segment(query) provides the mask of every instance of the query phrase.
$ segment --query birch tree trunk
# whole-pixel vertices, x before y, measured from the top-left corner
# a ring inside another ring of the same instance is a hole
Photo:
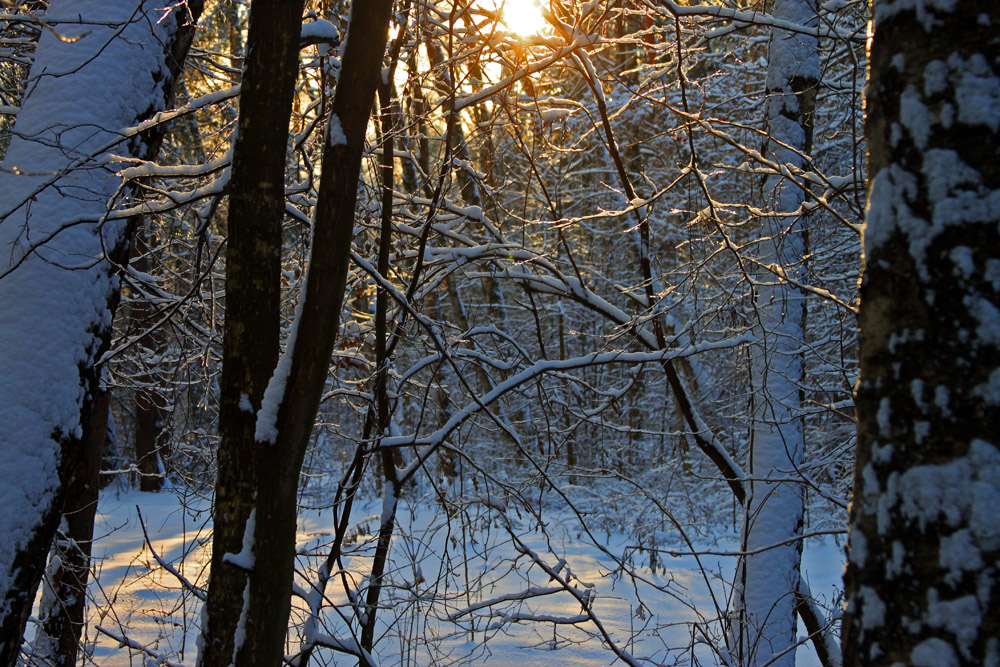
[[[25,96],[0,173],[0,348],[6,357],[0,367],[0,457],[5,463],[0,475],[0,595],[0,666],[16,663],[24,628],[58,523],[70,476],[85,446],[84,427],[97,391],[98,374],[95,364],[107,346],[119,288],[116,271],[126,260],[134,222],[107,219],[123,183],[110,156],[145,157],[158,140],[155,134],[141,134],[128,129],[166,106],[179,66],[174,53],[180,39],[190,36],[180,29],[190,18],[185,7],[165,17],[162,3],[133,0],[80,0],[51,3],[28,80]]]
[[[866,119],[870,181],[860,311],[860,379],[857,390],[858,443],[846,584],[847,603],[843,637],[845,665],[1000,665],[1000,423],[1000,153],[1000,4],[971,1],[904,3],[875,0]]]
[[[756,343],[752,358],[753,396],[753,425],[744,531],[745,558],[738,587],[739,634],[735,648],[741,665],[794,665],[795,619],[795,594],[798,588],[801,543],[795,540],[802,532],[804,509],[802,487],[794,480],[803,461],[804,449],[800,391],[802,381],[805,302],[802,294],[779,275],[800,279],[805,275],[805,220],[796,215],[806,194],[782,175],[772,174],[764,181],[764,196],[773,215],[763,218],[758,251],[759,268],[755,287]],[[795,169],[804,165],[803,155],[811,149],[811,120],[819,74],[816,38],[772,28],[768,51],[765,111],[768,139],[767,158]],[[773,11],[773,18],[801,25],[815,25],[815,13],[806,0],[776,0]]]

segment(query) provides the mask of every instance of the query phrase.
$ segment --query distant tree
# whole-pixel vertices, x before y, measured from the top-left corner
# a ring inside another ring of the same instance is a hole
[[[804,491],[799,476],[806,457],[801,406],[805,332],[805,294],[795,286],[806,278],[806,219],[801,210],[808,193],[785,174],[770,170],[764,181],[765,209],[772,214],[761,218],[752,310],[755,342],[752,353],[753,427],[748,466],[749,483],[744,520],[743,548],[749,553],[743,563],[738,584],[737,617],[738,636],[732,649],[741,665],[794,665],[795,613],[802,545],[799,539],[804,525]],[[820,73],[817,38],[779,28],[771,28],[764,109],[767,140],[765,155],[783,171],[803,168],[812,148],[812,123]],[[816,11],[807,0],[776,0],[773,9],[774,19],[806,26],[816,25]]]
[[[866,130],[868,136],[870,187],[860,311],[860,379],[857,391],[858,443],[848,567],[846,573],[847,612],[844,633],[844,656],[846,665],[986,665],[1000,662],[1000,427],[1000,162],[1000,5],[975,1],[907,3],[875,1]]]

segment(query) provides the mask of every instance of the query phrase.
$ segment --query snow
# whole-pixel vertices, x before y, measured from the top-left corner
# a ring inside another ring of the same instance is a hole
[[[454,110],[459,111],[472,105],[478,104],[496,95],[501,94],[508,90],[512,84],[540,71],[565,58],[578,53],[586,55],[584,48],[599,42],[599,37],[587,35],[576,35],[570,42],[557,48],[549,55],[536,61],[531,62],[516,71],[510,76],[477,92],[455,99]]]
[[[991,258],[986,261],[985,272],[984,270],[983,279],[991,285],[995,291],[1000,292],[1000,259]]]
[[[956,276],[960,278],[967,279],[971,278],[976,272],[972,249],[967,246],[955,246],[950,253],[950,258],[955,265],[956,269]]]
[[[254,550],[254,539],[255,519],[256,509],[252,509],[247,519],[241,545],[241,551],[238,553],[227,553],[223,555],[223,561],[234,565],[244,570],[249,571],[253,569],[255,561]]]
[[[949,404],[949,392],[947,387],[943,385],[938,385],[935,390],[934,402],[936,407],[940,410],[943,416],[950,417],[952,414]]]
[[[878,424],[880,437],[889,438],[891,435],[891,403],[889,397],[884,397],[880,400],[878,410],[876,416],[876,420]]]
[[[945,583],[951,585],[958,585],[965,571],[975,571],[982,567],[983,563],[970,531],[964,529],[942,537],[940,543],[939,560],[941,567],[948,571],[944,578]]]
[[[146,523],[151,543],[161,557],[192,580],[205,576],[210,553],[209,505],[208,500],[165,493],[151,494],[134,491],[116,493],[112,487],[101,495],[95,525],[93,553],[96,576],[90,583],[87,616],[91,628],[102,623],[144,646],[154,647],[183,663],[193,662],[201,606],[190,597],[182,605],[182,585],[171,575],[157,566],[145,543],[136,509],[140,508]],[[90,630],[88,646],[93,653],[94,663],[103,667],[130,667],[135,664],[146,664],[140,653],[108,637],[96,633]]]
[[[399,498],[396,494],[395,489],[392,484],[387,484],[383,496],[382,510],[380,516],[380,526],[384,528],[390,525],[395,519],[397,506]]]
[[[916,197],[917,185],[915,176],[896,165],[891,165],[879,171],[872,177],[870,187],[869,207],[863,239],[865,256],[870,256],[873,249],[882,245],[890,239],[897,226],[899,220],[909,220],[914,217],[907,203]]]
[[[987,382],[976,386],[971,392],[972,396],[982,398],[987,405],[994,406],[1000,406],[1000,369],[994,369],[991,373]]]
[[[861,626],[865,629],[871,629],[880,627],[884,624],[886,608],[878,594],[873,588],[866,586],[861,586],[858,597],[861,601],[860,618]]]
[[[510,567],[517,554],[508,534],[483,527],[460,542],[453,542],[448,519],[430,497],[416,504],[401,499],[392,571],[406,573],[414,569],[457,576],[463,568],[445,564],[464,555],[469,574],[481,583],[468,604],[463,582],[409,577],[410,586],[397,588],[400,598],[380,612],[378,636],[388,633],[376,647],[373,663],[401,664],[405,655],[414,664],[431,664],[433,654],[462,664],[596,667],[609,664],[614,657],[595,636],[592,624],[560,625],[556,642],[550,621],[583,621],[580,601],[537,566]],[[150,648],[174,664],[194,664],[200,604],[193,597],[182,598],[182,586],[148,557],[135,509],[140,505],[152,542],[161,556],[190,578],[205,577],[210,539],[209,502],[195,497],[112,491],[101,496],[95,535],[96,579],[89,590],[96,601],[88,610],[91,624],[114,616],[118,635],[129,639],[124,642],[90,632],[94,662],[102,667],[129,667],[140,654],[139,645]],[[689,556],[690,544],[675,545],[678,556],[667,558],[664,572],[636,566],[640,578],[633,581],[616,573],[619,567],[584,536],[581,540],[566,514],[545,514],[546,533],[524,525],[514,533],[531,554],[589,598],[588,609],[600,619],[615,641],[625,645],[641,664],[688,664],[692,632],[712,634],[713,594],[723,600],[735,568],[735,556]],[[806,541],[802,569],[822,606],[835,605],[843,562],[842,548],[832,541]],[[329,511],[311,510],[300,516],[297,543],[299,573],[316,565],[303,554],[320,553],[333,528]],[[319,645],[358,648],[335,612],[326,606],[311,637]],[[348,578],[359,582],[371,565],[364,543],[376,537],[362,530],[360,546],[344,555]],[[731,536],[693,546],[722,552],[738,550],[738,542]],[[632,542],[613,532],[600,542],[613,553],[622,553]],[[797,649],[798,667],[820,666],[809,644]],[[699,664],[718,664],[718,657],[704,643],[693,648]],[[340,585],[327,591],[326,604],[347,602]],[[357,508],[357,516],[370,517],[378,507],[377,501]],[[428,603],[434,590],[453,601],[436,607]],[[485,507],[494,522],[504,515]],[[304,579],[296,577],[301,589],[310,590]],[[474,642],[468,630],[476,627]],[[369,520],[376,527],[377,514]]]
[[[886,569],[886,579],[894,579],[904,574],[905,570],[905,558],[906,554],[904,545],[898,540],[892,542],[891,549],[891,557],[887,560],[885,565]]]
[[[982,54],[975,53],[965,60],[958,53],[953,53],[948,60],[948,65],[958,80],[955,91],[955,99],[959,108],[959,121],[968,125],[983,125],[995,132],[1000,128],[1000,114],[995,113],[1000,106],[1000,80],[994,75],[990,66]]]
[[[936,24],[938,15],[954,11],[958,0],[887,0],[875,4],[873,14],[873,22],[876,30],[883,20],[892,18],[901,13],[908,12],[914,13],[917,19],[923,26],[925,30],[930,31]]]
[[[950,77],[947,65],[941,60],[933,60],[926,65],[924,73],[924,95],[931,96],[943,92],[947,89],[949,83]]]
[[[975,343],[976,346],[989,345],[996,348],[1000,348],[1000,310],[989,299],[978,296],[965,296],[964,302],[968,309],[970,315],[977,321],[976,334],[978,339]]]
[[[968,455],[943,464],[930,464],[914,466],[903,473],[892,473],[889,478],[886,491],[879,500],[879,511],[899,506],[903,519],[912,521],[923,531],[929,521],[943,517],[949,525],[957,529],[968,526],[971,536],[981,549],[990,550],[1000,548],[1000,525],[994,520],[1000,513],[1000,487],[996,484],[1000,477],[1000,453],[995,446],[982,440],[975,440],[970,445]]]
[[[452,211],[470,220],[477,221],[483,221],[483,211],[481,207],[473,205],[464,207],[456,206],[450,206],[448,210]]]
[[[863,567],[868,556],[867,539],[861,531],[853,531],[851,535],[850,550],[850,556],[851,562],[856,563],[859,567]]]
[[[318,19],[307,22],[302,25],[300,38],[303,40],[310,40],[325,41],[331,43],[337,43],[340,39],[340,35],[335,25],[329,21],[324,19]]]
[[[1000,116],[995,112],[1000,105],[1000,82],[983,56],[975,53],[966,58],[954,52],[946,60],[934,59],[925,66],[922,86],[909,85],[900,97],[900,123],[890,128],[890,142],[896,147],[906,133],[922,153],[922,165],[910,172],[900,164],[892,164],[873,175],[864,245],[866,255],[900,231],[907,239],[910,252],[923,279],[929,279],[924,263],[926,250],[939,234],[954,224],[995,221],[1000,215],[1000,191],[985,187],[980,173],[965,163],[955,150],[933,145],[932,139],[937,127],[950,128],[957,122],[972,127],[984,127],[994,132],[1000,128]],[[953,7],[953,0],[899,0],[878,5],[875,11],[875,22],[903,11],[913,11],[926,26],[933,25],[934,16]],[[951,255],[960,277],[971,277],[975,271],[971,250],[957,250]],[[932,212],[929,221],[913,215],[910,205],[918,202],[919,182],[924,184]],[[951,90],[955,105],[939,101],[938,96],[947,96]]]
[[[231,665],[237,664],[239,655],[246,637],[246,630],[247,612],[250,606],[250,581],[248,579],[244,587],[243,594],[243,603],[240,614],[234,634],[234,638],[233,651]]]
[[[80,370],[93,364],[98,351],[96,333],[111,325],[108,298],[116,284],[109,275],[109,265],[102,261],[103,248],[113,248],[122,237],[124,222],[99,224],[122,181],[103,159],[113,151],[124,152],[120,137],[149,109],[163,108],[164,100],[157,79],[165,76],[161,42],[167,42],[175,21],[144,21],[143,11],[159,19],[159,3],[149,2],[138,12],[135,0],[76,0],[52,3],[45,17],[55,24],[64,11],[94,20],[84,27],[67,22],[58,28],[65,41],[52,30],[43,30],[16,127],[0,173],[0,348],[6,352],[0,371],[0,456],[5,462],[0,484],[0,562],[9,564],[54,502],[62,440],[81,435],[80,412],[85,399]],[[0,570],[0,599],[6,599],[12,571]]]
[[[916,88],[911,85],[903,93],[900,98],[900,123],[907,128],[917,147],[924,150],[927,145],[935,118],[929,109],[923,103],[922,98]]]
[[[541,119],[545,122],[553,122],[566,119],[573,113],[574,109],[566,108],[560,108],[557,107],[551,108],[542,109],[540,112]]]
[[[383,446],[424,445],[424,449],[399,476],[404,479],[423,466],[425,459],[456,429],[472,416],[515,388],[543,374],[603,364],[618,363],[648,363],[694,355],[713,349],[724,349],[749,341],[748,335],[716,343],[706,343],[679,350],[668,349],[655,352],[616,352],[594,353],[583,357],[560,360],[539,361],[522,371],[495,385],[491,390],[457,411],[436,431],[422,436],[416,434],[393,436],[382,441]],[[738,466],[721,445],[712,439],[710,443],[740,479],[745,477]],[[713,434],[702,422],[701,434],[710,440]],[[351,259],[360,264],[365,262],[353,254]]]
[[[978,172],[963,162],[958,153],[950,149],[930,149],[925,152],[922,171],[927,183],[928,196],[933,205],[933,220],[936,227],[935,231],[940,231],[940,226],[961,223],[989,222],[995,220],[1000,210],[1000,190],[988,191],[981,189],[982,177]]]
[[[327,130],[328,134],[328,146],[347,146],[347,139],[342,127],[341,120],[337,114],[331,114]]]
[[[257,418],[255,430],[255,438],[258,442],[274,444],[278,441],[277,422],[279,409],[284,398],[285,389],[292,364],[297,333],[305,301],[305,288],[308,265],[302,275],[299,298],[284,350],[263,395],[261,408],[257,414]]]
[[[957,667],[960,663],[950,644],[938,638],[930,638],[917,645],[911,653],[911,664],[915,667]]]
[[[928,221],[914,215],[908,204],[917,200],[918,186],[916,176],[895,163],[881,170],[872,179],[868,218],[864,238],[865,254],[870,255],[872,249],[886,242],[897,229],[908,238],[910,252],[923,275],[926,271],[924,264],[926,249],[937,236],[949,226],[962,223],[990,222],[1000,216],[1000,190],[988,190],[983,187],[980,174],[963,162],[958,153],[950,149],[931,148],[925,151],[921,172],[926,184],[927,196],[932,205],[932,219]]]

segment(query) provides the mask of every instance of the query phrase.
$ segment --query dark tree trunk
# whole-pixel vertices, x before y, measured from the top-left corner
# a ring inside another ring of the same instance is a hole
[[[43,664],[55,667],[71,667],[75,665],[83,626],[94,524],[99,492],[99,474],[108,431],[110,395],[104,388],[94,398],[90,415],[85,426],[81,459],[74,470],[63,509],[64,527],[57,536],[52,547],[46,585],[40,605],[40,624],[35,641],[34,656]]]
[[[257,418],[265,427],[258,426],[257,464],[258,480],[254,541],[254,571],[250,578],[249,606],[246,612],[246,640],[236,665],[280,665],[288,622],[295,552],[296,500],[299,474],[328,371],[340,320],[352,240],[357,189],[367,127],[380,74],[392,5],[391,0],[373,0],[352,3],[348,36],[339,79],[331,111],[331,125],[339,122],[341,132],[327,131],[309,266],[296,320],[296,332],[275,375],[284,375],[284,386],[272,381],[266,400],[277,414]]]
[[[158,492],[163,488],[165,471],[160,449],[164,446],[163,437],[164,432],[163,421],[165,410],[164,396],[155,387],[137,389],[135,404],[136,416],[135,449],[140,478],[139,487],[142,492]]]
[[[206,666],[227,665],[233,661],[235,632],[243,610],[247,573],[224,560],[225,553],[240,553],[248,519],[253,508],[256,485],[253,458],[255,416],[279,355],[281,230],[284,217],[284,180],[289,123],[297,71],[303,0],[254,0],[251,4],[245,66],[230,188],[226,275],[226,310],[220,402],[220,442],[217,458],[213,544],[209,590],[202,621],[202,648],[198,663]],[[279,658],[268,664],[281,664]]]
[[[857,391],[858,443],[846,584],[847,603],[844,634],[844,665],[987,665],[1000,663],[1000,533],[996,527],[1000,496],[1000,348],[996,325],[1000,300],[1000,5],[994,2],[898,3],[875,1],[866,120],[870,182],[860,314],[860,379]]]
[[[166,401],[162,392],[157,386],[157,377],[154,369],[143,368],[136,374],[134,447],[137,466],[140,474],[139,483],[140,491],[157,492],[163,487],[165,470],[161,469],[163,459],[160,448],[166,445],[163,436]],[[145,364],[143,357],[160,358],[166,349],[166,340],[163,332],[154,329],[155,312],[151,303],[140,296],[133,305],[131,312],[131,328],[137,332],[145,332],[139,344],[140,354],[139,364]],[[133,245],[131,263],[137,271],[149,274],[152,268],[151,243],[145,239],[142,230],[138,230]]]

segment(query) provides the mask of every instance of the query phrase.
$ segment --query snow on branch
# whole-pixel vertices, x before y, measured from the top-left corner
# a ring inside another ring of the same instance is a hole
[[[421,445],[428,448],[419,454],[401,475],[403,479],[410,477],[422,466],[433,450],[445,440],[449,435],[469,418],[514,389],[544,374],[593,366],[618,363],[629,364],[645,364],[689,356],[712,350],[727,349],[752,342],[752,336],[747,334],[718,342],[704,343],[690,346],[684,349],[669,349],[650,352],[632,352],[618,351],[593,353],[579,357],[562,360],[547,360],[538,362],[498,384],[491,390],[452,415],[442,427],[425,436],[411,435],[386,438],[382,441],[382,447]]]
[[[593,611],[593,602],[596,592],[590,584],[584,584],[588,590],[582,591],[571,584],[567,577],[561,574],[564,561],[554,568],[550,566],[533,550],[524,543],[513,531],[508,524],[507,529],[515,548],[521,553],[527,556],[554,581],[560,583],[563,589],[575,597],[580,604],[583,614],[597,629],[606,644],[622,662],[633,667],[638,667],[639,661],[624,649],[618,646],[600,620]]]
[[[830,25],[825,25],[817,27],[807,26],[776,18],[770,15],[759,12],[746,12],[719,5],[703,5],[683,6],[672,0],[658,0],[660,7],[649,1],[647,5],[662,14],[669,14],[671,18],[678,17],[705,17],[732,20],[735,25],[731,28],[724,28],[714,33],[710,33],[705,37],[716,37],[736,29],[755,25],[771,27],[809,36],[835,38],[863,45],[866,35],[864,30],[846,30]]]
[[[158,564],[177,579],[183,587],[204,603],[206,599],[206,594],[204,590],[193,583],[189,580],[168,562],[161,557],[152,546],[140,508],[136,504],[136,509],[140,526],[147,546]]]
[[[186,667],[181,663],[168,660],[165,655],[156,652],[139,642],[129,638],[123,634],[119,634],[109,630],[100,625],[96,625],[95,630],[118,642],[120,648],[126,648],[139,651],[150,657],[150,660],[146,664],[151,664],[161,667]]]
[[[454,104],[454,110],[459,111],[465,108],[479,103],[497,94],[502,92],[521,80],[547,68],[556,62],[572,55],[579,50],[598,43],[599,37],[579,35],[570,43],[557,49],[547,57],[526,65],[519,69],[510,76],[495,84],[487,87],[476,93],[457,99]]]
[[[377,667],[378,663],[371,654],[362,647],[356,639],[338,639],[327,634],[316,632],[311,637],[311,643],[316,646],[321,646],[339,652],[355,656],[364,660],[369,667]]]
[[[449,614],[446,618],[450,621],[455,621],[478,610],[494,606],[502,603],[514,601],[522,601],[530,599],[564,592],[564,586],[545,587],[535,586],[518,592],[499,595],[479,602]]]

